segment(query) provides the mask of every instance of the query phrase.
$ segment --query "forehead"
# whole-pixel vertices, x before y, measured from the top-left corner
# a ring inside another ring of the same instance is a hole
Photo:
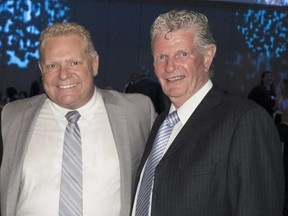
[[[195,32],[193,30],[189,29],[183,29],[173,32],[163,32],[159,34],[155,35],[155,36],[152,43],[152,47],[153,51],[161,50],[167,48],[176,48],[180,47],[187,48],[192,48],[194,45]]]
[[[72,51],[75,54],[84,53],[85,51],[85,43],[84,43],[82,38],[77,35],[65,35],[63,36],[59,36],[48,38],[46,42],[43,50],[43,54],[44,56],[49,54],[53,56],[55,55],[66,54],[66,55],[71,54]]]
[[[75,46],[82,46],[82,45],[84,42],[82,38],[79,36],[74,34],[72,35],[62,35],[51,37],[46,39],[45,43],[45,47],[52,46],[59,46],[63,45],[64,46],[68,45],[72,47]]]
[[[60,58],[64,59],[71,58],[77,58],[86,56],[85,45],[82,38],[80,36],[76,35],[60,35],[62,36],[58,36],[49,38],[45,41],[45,45],[42,52],[42,60],[45,61],[55,61]]]

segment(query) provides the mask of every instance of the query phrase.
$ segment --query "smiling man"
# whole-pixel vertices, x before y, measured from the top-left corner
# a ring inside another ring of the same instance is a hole
[[[151,28],[151,43],[154,62],[154,70],[164,92],[170,99],[172,103],[170,109],[160,115],[156,120],[151,131],[136,178],[135,197],[132,212],[132,216],[250,216],[282,216],[284,196],[284,183],[281,147],[277,131],[273,122],[265,110],[256,104],[243,98],[238,98],[225,94],[214,85],[211,80],[211,65],[216,52],[216,44],[209,29],[208,19],[203,14],[184,11],[171,11],[157,17]]]
[[[89,32],[82,26],[75,23],[60,23],[47,27],[40,36],[40,55],[39,66],[42,75],[45,94],[7,104],[3,109],[1,127],[4,150],[1,171],[1,216],[8,216],[28,215],[33,216],[62,216],[78,215],[93,216],[97,215],[128,216],[131,206],[131,192],[137,170],[149,132],[156,116],[153,105],[148,97],[136,94],[122,94],[115,91],[103,90],[94,85],[94,77],[98,74],[99,57],[95,49]]]

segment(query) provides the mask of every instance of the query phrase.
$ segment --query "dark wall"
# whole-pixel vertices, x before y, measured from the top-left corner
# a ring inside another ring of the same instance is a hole
[[[149,67],[153,75],[152,60],[150,50],[150,43],[149,32],[151,24],[158,14],[174,9],[183,9],[192,10],[204,13],[208,18],[210,22],[212,32],[217,43],[217,55],[214,64],[214,74],[213,81],[221,88],[229,93],[246,96],[251,87],[259,81],[261,71],[265,69],[271,69],[275,74],[276,82],[288,73],[287,50],[278,57],[272,56],[268,57],[260,53],[249,49],[245,42],[245,38],[237,29],[237,25],[241,20],[236,16],[236,12],[245,13],[250,9],[258,10],[263,9],[252,5],[206,3],[202,1],[197,1],[190,3],[183,1],[177,1],[177,5],[171,1],[115,1],[75,0],[71,3],[72,11],[70,21],[74,21],[84,25],[90,30],[97,50],[100,56],[100,68],[98,76],[95,79],[96,84],[101,88],[110,87],[121,92],[128,80],[130,74],[144,65]],[[0,65],[1,69],[0,80],[2,94],[5,94],[5,89],[9,86],[14,86],[21,90],[23,89],[29,91],[30,84],[36,79],[39,73],[36,60],[32,62],[28,70],[21,70],[15,67],[7,67],[5,63],[2,59]],[[269,11],[282,11],[282,8],[270,8],[264,7]]]

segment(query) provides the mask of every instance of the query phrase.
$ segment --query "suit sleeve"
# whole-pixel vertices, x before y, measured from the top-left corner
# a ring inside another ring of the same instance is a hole
[[[244,113],[241,117],[236,125],[230,148],[230,155],[228,165],[228,194],[232,215],[233,216],[273,216],[282,215],[282,211],[284,206],[284,173],[281,146],[277,130],[272,120],[263,109],[256,107]]]

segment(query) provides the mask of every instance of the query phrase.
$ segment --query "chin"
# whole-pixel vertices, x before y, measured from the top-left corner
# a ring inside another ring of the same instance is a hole
[[[79,99],[78,99],[73,96],[60,96],[62,97],[58,97],[57,101],[62,104],[68,106],[78,103],[79,103]]]
[[[77,106],[77,104],[73,103],[65,104],[67,103],[63,104],[62,103],[62,107],[73,110],[74,109],[76,109],[80,107],[81,106]]]
[[[167,95],[169,95],[169,97],[173,97],[178,98],[183,96],[184,95],[183,91],[182,91],[179,89],[173,88],[175,89],[171,89],[165,92],[167,92]]]

